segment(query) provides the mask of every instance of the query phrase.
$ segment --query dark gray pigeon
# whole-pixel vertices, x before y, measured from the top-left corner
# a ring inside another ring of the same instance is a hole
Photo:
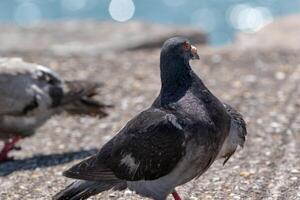
[[[66,111],[72,114],[80,114],[95,115],[102,117],[107,115],[104,109],[107,106],[91,98],[97,94],[97,89],[101,84],[85,81],[64,81],[60,76],[50,69],[40,65],[25,62],[19,58],[0,58],[0,140],[4,141],[4,146],[0,153],[0,162],[11,160],[8,156],[9,151],[16,149],[15,144],[19,139],[33,135],[36,129],[45,123],[53,115]]]
[[[162,48],[160,62],[161,80],[162,84],[160,93],[150,108],[142,112],[128,122],[126,126],[115,136],[101,148],[97,154],[83,161],[64,172],[65,177],[79,179],[52,198],[56,200],[71,200],[84,199],[108,189],[122,190],[126,188],[136,191],[140,195],[158,200],[164,200],[171,193],[175,200],[181,200],[175,188],[193,179],[201,176],[211,165],[216,159],[226,157],[231,148],[224,148],[221,154],[221,150],[231,133],[232,119],[231,113],[206,87],[200,79],[193,71],[189,63],[190,59],[199,59],[196,48],[190,44],[186,38],[174,37],[166,41]]]

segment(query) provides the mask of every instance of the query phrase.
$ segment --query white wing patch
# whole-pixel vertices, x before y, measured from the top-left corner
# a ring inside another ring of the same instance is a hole
[[[127,167],[132,174],[135,175],[136,172],[140,164],[138,161],[137,163],[134,157],[133,158],[131,154],[127,154],[127,155],[123,157],[121,161],[121,165],[123,165],[127,166]]]
[[[167,114],[166,117],[167,120],[171,122],[174,126],[180,130],[183,130],[182,126],[179,124],[175,116],[171,115],[172,114]]]

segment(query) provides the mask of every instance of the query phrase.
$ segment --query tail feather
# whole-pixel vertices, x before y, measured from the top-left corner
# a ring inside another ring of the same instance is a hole
[[[99,89],[102,85],[101,83],[88,81],[65,81],[65,93],[62,102],[62,104],[66,104],[79,100],[83,97],[92,97],[98,94],[97,89]]]
[[[82,115],[97,116],[100,118],[106,117],[108,114],[106,110],[109,108],[114,107],[110,105],[106,105],[98,101],[91,99],[87,98],[83,98],[79,100],[68,104],[64,106],[64,110],[68,113],[72,115]]]
[[[243,116],[238,111],[228,104],[224,103],[224,105],[227,111],[231,117],[232,121],[232,123],[237,130],[238,134],[241,140],[240,145],[242,148],[246,139],[247,131],[247,126],[245,121],[244,120]]]
[[[97,116],[100,118],[107,116],[106,108],[109,108],[113,106],[109,105],[106,105],[101,102],[94,99],[93,98],[94,96],[98,94],[98,90],[101,85],[100,83],[87,81],[65,81],[66,91],[63,98],[62,103],[64,110],[70,114],[77,115],[75,114],[86,115]]]
[[[223,165],[227,164],[226,163],[235,152],[239,144],[242,148],[244,144],[246,139],[247,132],[246,123],[244,120],[242,115],[235,109],[228,104],[224,103],[224,106],[231,118],[231,125],[228,137],[226,139],[223,144],[222,148],[219,153],[218,158],[225,158]]]
[[[117,181],[116,180],[112,181],[99,182],[93,181],[92,181],[79,180],[74,182],[65,189],[56,194],[52,199],[55,200],[80,200],[89,198],[89,197],[110,189],[119,190],[123,190],[127,188],[126,182],[121,180]]]

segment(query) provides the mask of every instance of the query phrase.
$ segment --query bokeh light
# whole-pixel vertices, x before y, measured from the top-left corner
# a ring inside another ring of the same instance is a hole
[[[165,5],[174,7],[181,6],[187,1],[185,0],[163,0],[163,1]]]
[[[269,23],[273,21],[273,17],[271,12],[268,8],[262,7],[253,7],[247,4],[239,4],[230,9],[229,16],[229,20],[233,27],[238,30],[248,33],[252,33],[256,32]]]
[[[109,7],[109,12],[110,14],[113,19],[120,22],[124,22],[132,18],[135,12],[135,6],[132,0],[111,0]]]
[[[95,20],[115,20],[120,22],[124,22],[132,19],[142,21],[166,24],[188,25],[200,28],[209,34],[209,40],[212,45],[222,45],[234,40],[235,34],[240,31],[246,33],[255,33],[279,16],[284,16],[288,14],[300,12],[300,0],[226,0],[222,1],[218,0],[213,0],[209,1],[205,0],[0,0],[0,22],[14,22],[22,26],[28,24],[38,22],[42,20],[80,20],[84,19]]]
[[[86,5],[88,0],[62,0],[61,3],[61,5],[64,10],[71,11],[77,11],[83,9]]]
[[[14,12],[14,22],[21,26],[26,24],[33,23],[40,21],[42,17],[42,14],[40,9],[39,6],[32,1],[24,1],[19,3]]]
[[[194,24],[200,27],[205,31],[208,32],[212,32],[215,28],[217,24],[217,21],[216,16],[212,9],[207,8],[204,8],[197,10],[192,13],[191,16],[191,24]]]

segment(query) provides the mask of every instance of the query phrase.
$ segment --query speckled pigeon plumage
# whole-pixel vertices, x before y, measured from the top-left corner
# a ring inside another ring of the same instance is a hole
[[[14,148],[14,144],[20,139],[34,134],[36,129],[45,123],[53,115],[66,111],[73,114],[86,114],[97,115],[102,118],[107,115],[104,109],[106,106],[91,98],[97,93],[97,89],[100,85],[96,83],[85,81],[64,81],[59,75],[49,68],[39,65],[25,62],[19,58],[0,58],[0,140],[4,140],[5,144],[0,154],[0,162],[8,160],[7,153]]]
[[[228,104],[224,103],[224,106],[231,118],[231,126],[230,130],[229,135],[226,139],[219,154],[218,158],[225,158],[225,159],[223,163],[224,166],[229,159],[235,152],[238,146],[239,146],[243,148],[246,138],[247,132],[246,126],[246,122],[244,121],[243,117],[238,111]]]
[[[202,175],[216,159],[226,157],[228,148],[223,149],[225,155],[219,153],[230,133],[232,122],[232,115],[227,109],[208,89],[190,67],[189,60],[199,58],[195,47],[191,46],[187,39],[179,37],[168,39],[163,45],[160,58],[161,84],[160,94],[149,108],[139,114],[127,123],[125,127],[116,134],[110,141],[105,144],[97,154],[83,161],[63,173],[70,178],[79,179],[65,189],[54,196],[54,200],[71,200],[84,199],[108,189],[122,190],[128,188],[143,196],[158,200],[164,200],[171,193],[175,200],[181,199],[174,188]]]

